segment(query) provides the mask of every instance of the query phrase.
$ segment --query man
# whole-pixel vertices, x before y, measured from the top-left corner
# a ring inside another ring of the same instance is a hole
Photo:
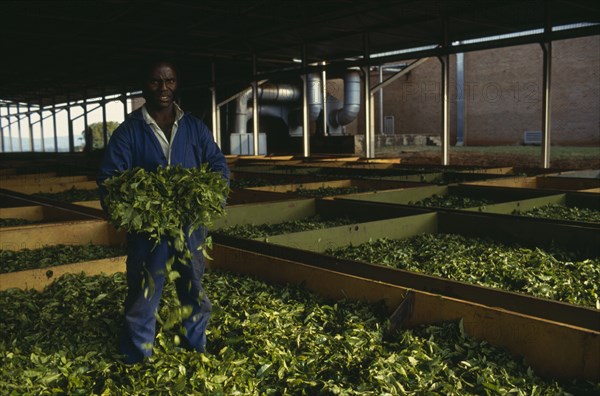
[[[178,87],[177,70],[171,62],[159,61],[151,64],[144,72],[143,94],[146,102],[142,108],[131,113],[114,132],[107,146],[97,181],[103,198],[105,192],[101,182],[121,171],[139,166],[151,172],[162,166],[181,164],[185,168],[197,167],[206,162],[213,171],[221,172],[224,178],[229,179],[229,171],[224,157],[205,124],[189,113],[184,113],[175,102]],[[164,282],[166,261],[175,253],[165,238],[157,246],[144,234],[127,234],[127,277],[128,291],[125,303],[125,325],[119,344],[123,362],[129,364],[136,363],[151,355],[155,334],[156,316]],[[182,305],[192,305],[192,314],[182,322],[186,332],[182,340],[182,346],[201,352],[205,351],[206,339],[205,332],[211,312],[211,303],[205,295],[200,282],[204,272],[204,257],[196,248],[204,241],[206,230],[200,229],[187,238],[188,248],[195,254],[189,266],[176,263],[172,267],[182,275],[176,282],[176,290]],[[142,284],[154,283],[154,293],[145,296]]]

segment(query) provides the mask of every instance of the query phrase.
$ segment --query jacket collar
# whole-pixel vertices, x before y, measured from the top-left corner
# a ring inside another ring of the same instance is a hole
[[[143,112],[142,114],[142,109],[141,107],[127,115],[129,116],[127,117],[134,119],[144,121]]]
[[[145,123],[144,117],[142,111],[142,107],[140,107],[140,108],[128,114],[128,117],[138,120],[144,121]],[[182,117],[178,120],[180,120],[188,115],[190,113],[187,111],[182,111],[183,113]]]

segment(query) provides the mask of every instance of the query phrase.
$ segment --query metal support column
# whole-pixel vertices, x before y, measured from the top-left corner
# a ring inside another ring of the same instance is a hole
[[[253,77],[252,85],[253,107],[252,109],[253,113],[253,155],[259,155],[259,113],[258,92],[257,69],[257,58],[254,53],[252,57]]]
[[[22,138],[21,121],[21,114],[20,105],[17,101],[17,124],[19,140],[19,152],[23,152]]]
[[[128,118],[127,117],[128,112],[127,99],[127,94],[128,93],[124,92],[121,97],[121,100],[123,104],[124,115],[124,119]]]
[[[219,112],[216,99],[216,68],[214,60],[211,64],[211,108],[212,128],[213,138],[217,145],[221,148],[221,141],[218,116],[219,118]]]
[[[10,104],[11,103],[7,104],[7,120],[8,124],[9,142],[9,147],[11,152],[15,150],[13,150],[12,133],[12,124],[10,118]]]
[[[311,154],[310,149],[310,132],[309,127],[308,104],[308,77],[306,74],[302,76],[303,85],[302,96],[302,114],[303,136],[303,156],[308,158]],[[307,66],[307,61],[306,46],[307,45],[303,44],[302,49],[302,67],[305,69]]]
[[[34,142],[34,138],[33,125],[31,116],[32,114],[31,105],[29,102],[27,105],[27,113],[29,132],[29,151],[34,152],[35,150]]]
[[[542,164],[543,168],[550,168],[551,130],[551,108],[550,110],[551,102],[551,74],[552,42],[548,42],[546,43],[541,43],[543,54],[543,84],[542,107]]]
[[[444,3],[442,6],[442,30],[443,36],[442,47],[444,55],[440,56],[439,59],[441,63],[441,95],[442,115],[441,123],[442,143],[441,162],[444,166],[449,164],[449,153],[448,151],[449,145],[449,69],[450,69],[448,52],[450,45],[448,34],[448,5]]]
[[[108,129],[107,125],[106,108],[106,96],[104,92],[103,91],[102,100],[102,108],[103,136],[103,147],[106,147],[108,143]]]
[[[220,106],[216,105],[215,110],[216,127],[217,145],[222,149],[221,127],[221,125]]]
[[[370,88],[370,66],[366,66],[362,68],[364,77],[364,90],[365,112],[365,154],[366,158],[375,158],[375,139],[374,132],[372,128],[372,120],[374,115],[373,113],[374,109],[372,105],[372,100],[373,95]],[[368,33],[365,33],[363,37],[364,56],[364,60],[368,60],[370,58],[369,39]]]
[[[464,53],[456,53],[456,90],[457,94],[456,101],[456,117],[457,137],[456,146],[464,146],[464,139],[465,125],[464,121],[465,117],[465,96],[466,96],[464,80]]]
[[[43,116],[43,112],[42,99],[40,98],[39,112],[40,122],[40,126],[41,144],[41,148],[42,152],[45,152],[46,151],[45,146],[44,135]]]
[[[441,77],[441,94],[442,116],[441,125],[442,139],[442,146],[441,161],[442,165],[449,165],[449,154],[448,150],[449,144],[449,100],[448,96],[449,90],[449,55],[444,55],[439,58],[442,70]]]
[[[552,48],[552,43],[550,37],[552,30],[552,24],[550,10],[551,2],[544,2],[544,38],[541,43],[543,55],[543,70],[542,115],[542,164],[543,168],[550,168],[551,132],[551,82]]]
[[[68,128],[69,146],[69,152],[74,152],[74,138],[73,127],[73,123],[71,119],[71,106],[70,99],[71,98],[67,97],[67,107],[66,105],[67,113]]]
[[[93,150],[93,134],[91,137],[90,142],[86,141],[87,131],[89,127],[88,122],[88,113],[87,98],[87,94],[84,90],[84,98],[82,108],[83,108],[84,128],[83,134],[84,140],[84,149],[83,151],[91,152]],[[87,143],[91,143],[92,147],[87,147]]]
[[[0,152],[5,153],[4,132],[2,112],[2,106],[0,106]],[[7,118],[7,122],[8,124],[8,120]]]
[[[52,100],[53,126],[54,147],[54,152],[58,152],[58,137],[56,115],[56,105],[54,96]]]
[[[322,84],[323,111],[322,109],[323,118],[322,116],[323,128],[323,135],[326,136],[328,135],[327,126],[327,78],[326,71],[325,66],[326,68],[326,62],[322,62],[323,68],[321,74]]]
[[[384,126],[383,105],[383,89],[381,89],[380,88],[378,97],[379,101],[379,126],[380,134],[383,135],[384,133]],[[383,65],[379,65],[378,67],[379,71],[379,83],[380,85],[383,81]]]
[[[368,98],[365,94],[365,102],[366,120],[365,120],[368,124],[369,139],[368,140],[370,149],[367,153],[366,158],[375,158],[375,94],[370,89],[370,68],[368,65],[365,69],[365,91],[369,93]]]

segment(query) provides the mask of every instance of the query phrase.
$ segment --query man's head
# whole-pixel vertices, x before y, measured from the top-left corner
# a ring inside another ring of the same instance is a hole
[[[170,61],[161,61],[150,62],[143,72],[143,95],[146,101],[146,106],[151,110],[160,110],[171,106],[176,98],[178,85],[177,78],[177,69]]]

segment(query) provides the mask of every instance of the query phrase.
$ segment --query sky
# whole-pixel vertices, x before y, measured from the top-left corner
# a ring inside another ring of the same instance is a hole
[[[58,146],[60,151],[68,151],[68,126],[67,111],[58,111],[56,117]],[[73,121],[74,141],[76,146],[83,144],[82,135],[85,125],[82,106],[72,106],[71,111],[71,117]],[[43,111],[44,147],[46,151],[54,151],[53,117],[51,111]],[[123,122],[125,114],[123,103],[117,99],[106,104],[106,121]],[[39,113],[31,115],[31,121],[33,125],[34,151],[42,153],[42,139]],[[1,125],[4,138],[4,152],[11,152],[9,137],[9,130],[6,117],[7,111],[6,106],[0,106]],[[11,119],[12,151],[17,152],[21,151],[19,144],[18,126],[14,115],[16,111],[11,107]],[[29,151],[30,143],[30,133],[29,120],[25,117],[21,122],[21,142],[23,151]],[[88,125],[103,121],[101,107],[97,104],[88,104]],[[131,112],[131,101],[128,100],[127,112]],[[21,109],[26,110],[26,104]]]

